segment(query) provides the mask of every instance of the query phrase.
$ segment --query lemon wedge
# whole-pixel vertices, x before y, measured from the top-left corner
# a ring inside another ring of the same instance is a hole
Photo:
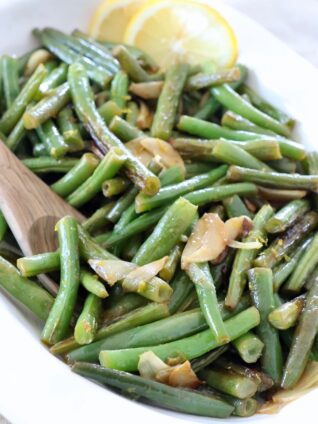
[[[184,62],[195,64],[213,60],[219,67],[230,67],[235,63],[238,53],[237,40],[234,32],[226,20],[213,8],[209,4],[193,0],[149,0],[132,15],[124,35],[124,42],[136,46],[151,55],[163,69],[177,62]]]
[[[123,34],[131,18],[141,6],[147,3],[147,0],[106,0],[99,5],[99,6],[96,10],[89,24],[89,34],[93,37],[99,40],[119,43],[123,43]]]

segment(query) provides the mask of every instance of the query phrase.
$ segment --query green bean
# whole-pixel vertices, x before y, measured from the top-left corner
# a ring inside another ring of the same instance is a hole
[[[212,89],[212,93],[217,100],[224,106],[231,110],[248,119],[258,125],[274,132],[283,136],[289,136],[290,132],[289,128],[285,125],[274,119],[270,116],[257,109],[245,100],[238,94],[229,86],[226,84],[220,87],[216,87]]]
[[[129,82],[127,74],[123,71],[119,70],[115,75],[111,83],[111,99],[122,109],[123,109],[127,106],[128,92],[128,86]]]
[[[255,334],[251,332],[247,332],[247,333],[234,340],[232,343],[237,351],[244,362],[249,363],[254,363],[261,357],[264,346],[264,344]]]
[[[97,275],[82,269],[80,272],[80,281],[83,287],[90,293],[98,297],[103,299],[107,297],[108,297],[108,293],[103,283],[99,281]]]
[[[90,293],[87,297],[84,304],[83,309],[80,315],[77,320],[74,331],[74,337],[77,343],[81,345],[85,345],[91,343],[94,339],[97,331],[98,325],[100,318],[102,306],[101,299],[94,294]]]
[[[272,270],[265,268],[253,268],[248,271],[249,285],[253,302],[259,311],[261,319],[259,327],[257,329],[257,333],[264,344],[264,350],[261,359],[262,369],[272,378],[276,384],[280,384],[282,376],[283,358],[277,330],[268,322],[268,316],[275,308],[273,292]]]
[[[69,103],[70,99],[70,89],[68,83],[64,83],[64,84],[54,89],[50,92],[49,96],[44,97],[41,101],[31,108],[24,113],[23,118],[24,125],[26,129],[33,129],[37,128],[48,120],[48,119],[56,117],[61,110]]]
[[[58,252],[46,252],[48,253],[43,253],[27,257],[23,257],[18,259],[17,263],[17,267],[23,277],[31,277],[43,273],[47,273],[53,271],[58,270],[60,266],[60,256]]]
[[[3,115],[0,121],[0,130],[7,136],[12,130],[24,113],[27,106],[31,102],[35,95],[37,91],[39,86],[48,73],[43,65],[40,65],[26,83],[10,107],[6,111]]]
[[[260,110],[280,122],[284,125],[291,127],[294,125],[294,120],[291,118],[284,112],[278,109],[259,96],[253,89],[249,87],[244,84],[241,90],[244,93],[248,95],[251,100],[252,104]]]
[[[190,91],[193,90],[199,90],[205,88],[212,87],[220,85],[237,81],[240,79],[240,68],[236,67],[231,68],[210,73],[205,73],[201,72],[188,78],[185,89]]]
[[[107,125],[109,125],[115,117],[123,115],[123,111],[113,100],[109,100],[103,104],[98,108],[98,111],[101,116],[106,124]]]
[[[229,110],[227,110],[223,115],[221,121],[222,126],[234,130],[250,132],[261,134],[273,135],[274,133],[271,131],[261,127],[252,122],[245,118]]]
[[[81,375],[107,385],[121,389],[125,393],[129,395],[132,390],[134,394],[144,398],[162,406],[176,411],[198,415],[223,418],[229,417],[235,408],[224,401],[210,395],[206,395],[193,391],[172,387],[128,373],[125,373],[101,367],[96,365],[79,362],[72,366],[73,371]]]
[[[207,370],[203,370],[199,372],[199,377],[205,380],[208,385],[222,392],[241,399],[245,399],[251,397],[256,393],[257,389],[257,385],[253,380],[241,375],[236,375],[226,370],[218,370],[214,368],[211,368]]]
[[[53,120],[49,119],[40,126],[41,127],[36,128],[36,132],[41,141],[44,145],[49,153],[54,159],[58,159],[66,155],[69,149],[64,140],[58,129],[54,123]]]
[[[61,63],[57,68],[53,69],[40,85],[38,90],[38,94],[37,97],[42,97],[46,95],[53,89],[65,83],[67,79],[67,75],[68,67],[65,63]]]
[[[129,208],[129,207],[134,201],[136,196],[139,191],[137,187],[132,187],[130,190],[121,197],[117,201],[107,215],[107,217],[111,222],[116,223],[120,218],[124,211]]]
[[[63,339],[67,333],[75,305],[79,283],[79,265],[78,242],[78,226],[75,220],[70,217],[64,217],[58,222],[57,226],[61,263],[61,273],[60,288],[43,330],[41,340],[47,344],[54,344]]]
[[[0,286],[8,293],[24,305],[37,316],[40,320],[46,320],[54,302],[54,298],[44,289],[36,283],[26,278],[22,277],[16,268],[6,260],[0,256]]]
[[[261,135],[260,134],[244,131],[235,131],[218,125],[211,122],[207,122],[203,120],[184,115],[180,119],[177,126],[179,130],[199,137],[205,139],[218,139],[223,138],[233,140],[242,141],[260,139]],[[305,151],[303,146],[299,143],[297,143],[285,138],[276,136],[275,139],[278,141],[282,155],[291,159],[298,160],[302,160],[305,156]],[[263,135],[264,139],[268,139],[268,135]]]
[[[242,417],[249,417],[257,413],[257,411],[259,408],[259,404],[257,400],[253,398],[241,399],[236,398],[229,395],[225,395],[224,392],[221,397],[222,399],[231,405],[234,406],[234,410],[232,414],[232,415]]]
[[[116,257],[106,250],[104,249],[95,242],[84,229],[81,225],[78,225],[79,243],[79,250],[81,258],[85,261],[88,262],[89,259],[99,259],[104,260],[113,259],[117,259]]]
[[[168,254],[171,250],[178,242],[181,236],[191,224],[195,216],[197,209],[198,208],[185,199],[179,197],[169,208],[162,217],[149,237],[141,246],[133,260],[137,265],[143,265],[161,258]]]
[[[169,257],[167,261],[162,269],[159,274],[159,276],[163,279],[168,282],[173,278],[177,268],[180,261],[181,256],[183,248],[183,244],[179,243],[172,249],[169,255]]]
[[[186,359],[190,360],[198,357],[220,346],[216,341],[210,330],[211,329],[207,329],[192,336],[167,343],[155,346],[116,350],[108,350],[100,352],[99,359],[102,365],[111,368],[130,371],[136,371],[140,354],[146,351],[152,351],[163,360],[176,356],[176,353],[181,354]],[[256,308],[251,307],[231,318],[225,322],[226,329],[231,340],[236,338],[245,333],[259,324],[259,313]]]
[[[173,293],[170,299],[168,304],[170,313],[172,315],[179,311],[180,307],[193,289],[193,284],[187,275],[187,274],[179,270],[171,283],[171,287],[173,288]]]
[[[90,79],[99,85],[103,87],[107,85],[113,75],[111,74],[108,70],[101,66],[96,64],[94,61],[87,57],[82,56],[73,50],[68,46],[61,43],[53,37],[44,32],[34,31],[35,34],[40,40],[44,46],[62,61],[69,65],[76,63],[80,64],[87,72]]]
[[[115,196],[122,193],[126,191],[126,190],[129,186],[129,182],[126,178],[120,177],[115,177],[104,182],[102,186],[102,191],[104,196],[108,198]]]
[[[239,181],[252,182],[258,184],[275,187],[311,190],[318,193],[318,175],[310,176],[306,175],[294,174],[293,175],[274,172],[267,172],[251,169],[244,168],[236,166],[231,166],[228,171],[227,177],[229,181]]]
[[[295,223],[293,227],[291,227],[284,233],[279,237],[278,237],[271,243],[267,249],[262,252],[254,262],[255,266],[266,267],[271,268],[276,265],[297,246],[298,246],[305,236],[307,236],[311,231],[317,227],[318,221],[318,216],[315,212],[311,211],[306,214]]]
[[[299,380],[307,364],[317,331],[318,323],[318,280],[316,275],[311,287],[307,294],[305,304],[293,337],[292,343],[286,363],[282,380],[282,388],[287,389],[293,387]]]
[[[196,176],[200,174],[206,173],[212,170],[213,169],[213,165],[208,163],[200,162],[195,162],[191,163],[187,163],[185,164],[186,172],[186,179],[189,179]]]
[[[109,152],[102,160],[98,165],[90,177],[89,177],[80,185],[67,197],[67,201],[74,207],[79,207],[85,204],[97,194],[101,189],[102,185],[104,181],[113,177],[123,165],[126,159],[125,155],[123,155],[121,151],[116,148],[112,148]]]
[[[129,124],[134,126],[136,125],[139,114],[139,108],[138,104],[134,101],[129,101],[127,105],[126,119]]]
[[[272,326],[280,330],[286,330],[291,327],[295,326],[301,313],[306,300],[305,295],[301,295],[293,299],[292,300],[281,305],[275,309],[268,315],[268,319]]]
[[[119,45],[113,48],[113,56],[119,61],[122,68],[128,75],[132,81],[137,82],[143,82],[153,80],[153,77],[144,70],[140,65],[135,57],[130,53],[126,47],[122,45]],[[161,80],[160,76],[157,77]]]
[[[248,196],[257,194],[257,189],[254,184],[246,183],[237,184],[225,185],[207,188],[195,191],[191,193],[185,195],[184,198],[196,205],[200,206],[208,203],[220,201],[224,199],[233,196],[234,194]]]
[[[97,157],[91,153],[85,153],[81,158],[77,164],[66,174],[52,185],[51,186],[52,190],[54,191],[62,197],[66,197],[69,195],[79,187],[92,175],[99,164],[99,161]]]
[[[306,237],[300,244],[300,245],[296,247],[295,253],[289,258],[285,261],[276,266],[273,270],[274,282],[274,291],[277,292],[281,286],[293,272],[298,265],[300,259],[311,243],[312,237]]]
[[[163,87],[159,97],[155,114],[151,129],[151,136],[165,140],[169,139],[175,122],[177,110],[188,73],[188,66],[184,64],[177,64],[172,66],[167,70]]]
[[[20,91],[19,83],[18,62],[16,58],[5,55],[2,58],[1,63],[2,71],[1,69],[3,88],[3,93],[5,101],[6,108],[9,109],[18,95]]]
[[[210,97],[206,102],[194,115],[195,118],[208,121],[215,113],[220,107],[220,105],[218,101],[212,97]]]
[[[90,39],[79,37],[75,37],[71,35],[67,35],[61,32],[51,28],[46,28],[43,32],[53,38],[61,44],[64,44],[72,49],[77,53],[82,56],[86,57],[92,60],[96,65],[101,67],[105,69],[113,75],[118,69],[118,65],[117,61],[113,58],[109,52],[98,43],[92,39]]]
[[[257,250],[239,250],[236,254],[230,277],[229,284],[225,300],[226,306],[231,309],[235,308],[245,288],[247,277],[247,272],[251,267],[254,260],[257,254]],[[265,226],[268,220],[273,214],[273,208],[269,205],[264,205],[255,216],[253,222],[253,228],[245,239],[244,242],[251,242],[265,239]]]
[[[277,140],[271,139],[260,139],[241,141],[219,139],[221,140],[190,139],[183,138],[176,138],[171,141],[172,146],[185,158],[200,160],[206,162],[217,162],[217,158],[213,154],[215,148],[221,143],[227,143],[234,147],[232,149],[238,148],[242,149],[249,154],[260,160],[267,161],[281,158],[281,154],[278,141]],[[223,158],[221,158],[222,162]]]
[[[290,201],[304,198],[307,194],[307,191],[303,190],[289,190],[277,189],[267,188],[260,186],[258,186],[258,190],[259,194],[262,198],[271,202],[290,202]]]
[[[283,173],[291,174],[296,173],[297,168],[297,164],[294,160],[284,157],[283,158],[276,160],[270,160],[268,163],[274,170]]]
[[[284,286],[284,290],[293,293],[299,293],[302,288],[305,284],[308,278],[313,271],[316,267],[318,263],[318,234],[317,232],[303,254],[300,258],[295,268],[290,277]]]
[[[281,209],[267,222],[266,227],[266,231],[270,233],[276,233],[285,231],[289,227],[294,224],[294,222],[310,210],[310,203],[306,200],[294,200],[286,205]]]
[[[318,153],[316,152],[309,152],[308,154],[307,152],[308,171],[309,174],[312,175],[318,174]],[[318,207],[318,196],[316,195],[314,195],[314,203],[316,207],[316,210]]]
[[[100,336],[97,336],[96,340],[100,340],[87,347],[78,349],[70,354],[67,358],[71,361],[83,360],[91,362],[97,361],[100,351],[107,349],[110,350],[137,347],[142,347],[152,345],[157,345],[186,337],[208,328],[208,325],[202,313],[197,309],[167,317],[167,315],[147,323],[141,323],[139,327],[131,328],[117,334],[113,335],[107,333],[102,337],[101,329],[99,332]],[[217,306],[220,310],[222,314],[222,318],[227,319],[247,308],[247,301],[241,303],[237,309],[233,312],[229,312],[221,302]]]
[[[243,215],[252,218],[252,214],[251,213],[246,207],[244,203],[238,195],[235,195],[231,197],[223,200],[223,205],[225,208],[228,218],[239,217]]]
[[[110,123],[109,128],[122,142],[127,142],[136,138],[143,137],[145,137],[145,133],[144,133],[140,130],[134,126],[130,124],[119,116],[115,116]]]
[[[115,147],[120,149],[121,152],[127,156],[125,167],[130,178],[147,194],[154,194],[160,189],[160,183],[158,178],[152,173],[122,144],[120,140],[111,133],[105,124],[95,107],[92,93],[84,68],[78,64],[70,65],[69,72],[69,81],[72,95],[76,110],[80,118],[91,130],[105,148]]]
[[[226,278],[229,273],[230,269],[231,270],[235,255],[235,251],[236,250],[232,249],[227,254],[224,260],[220,263],[216,265],[211,266],[210,268],[212,276],[214,280],[217,291],[220,287],[220,286],[224,284]],[[223,219],[222,217],[219,218]]]
[[[129,239],[123,248],[122,256],[125,260],[130,261],[131,261],[136,254],[138,250],[143,242],[143,238],[142,234],[137,234]]]
[[[136,212],[139,213],[147,211],[160,206],[165,205],[176,199],[180,196],[184,195],[195,190],[201,189],[211,185],[225,175],[227,171],[227,166],[223,165],[207,173],[196,176],[191,179],[186,180],[180,183],[161,188],[157,194],[153,196],[147,196],[142,193],[137,196],[135,202]]]
[[[236,165],[248,168],[255,169],[262,171],[269,171],[273,170],[263,162],[262,162],[246,151],[238,146],[226,140],[221,140],[223,141],[218,141],[213,149],[212,154],[214,157],[221,161],[231,165]]]
[[[100,208],[95,211],[87,220],[82,223],[82,227],[89,233],[93,233],[101,229],[111,222],[107,218],[107,213],[111,210],[115,203],[111,202],[106,204]]]
[[[51,157],[40,157],[36,158],[27,158],[22,160],[23,164],[35,173],[39,174],[46,173],[54,172],[59,173],[64,173],[69,172],[72,168],[78,164],[79,160],[78,158],[74,158],[68,157],[67,158],[55,159]]]
[[[210,365],[215,361],[228,350],[229,346],[230,345],[224,345],[198,358],[191,361],[191,366],[192,370],[196,373],[200,371]]]
[[[137,309],[132,310],[113,322],[104,324],[98,329],[95,338],[95,342],[92,346],[97,346],[97,341],[107,339],[113,335],[124,332],[129,329],[133,329],[138,326],[143,326],[161,319],[168,316],[168,310],[166,305],[164,304],[149,303],[148,305],[140,307],[139,304]],[[51,348],[51,352],[57,355],[60,355],[68,353],[76,349],[76,351],[68,356],[68,360],[72,361],[79,351],[78,356],[83,352],[90,351],[91,346],[85,348],[86,349],[81,349],[79,344],[75,340],[73,336],[58,343]],[[99,351],[97,351],[96,356],[97,361]],[[126,297],[132,296],[133,294],[127,294]],[[134,296],[142,298],[141,296],[135,295]]]
[[[85,146],[80,130],[79,126],[76,121],[75,117],[71,108],[70,107],[66,107],[60,111],[57,117],[58,126],[61,133],[62,134],[66,144],[69,146],[69,151],[79,151],[83,150]]]
[[[217,302],[216,291],[212,277],[210,273],[208,263],[197,264],[193,263],[189,265],[186,271],[189,277],[192,281],[194,283],[199,301],[201,310],[217,343],[223,344],[229,342],[229,337],[226,331]]]
[[[5,143],[10,150],[15,151],[16,151],[20,144],[23,138],[25,137],[26,133],[25,126],[24,128],[23,118],[20,118],[19,120],[13,129],[10,133]]]

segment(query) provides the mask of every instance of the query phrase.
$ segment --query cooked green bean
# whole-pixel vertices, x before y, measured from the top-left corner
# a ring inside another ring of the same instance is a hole
[[[216,87],[212,89],[212,93],[217,100],[224,106],[231,110],[248,119],[256,124],[261,126],[283,136],[289,136],[290,132],[289,128],[285,125],[274,119],[270,116],[257,109],[245,100],[228,85],[226,84],[220,87]]]
[[[41,97],[48,94],[51,90],[61,85],[66,82],[67,78],[67,75],[68,67],[65,63],[61,63],[57,68],[53,69],[43,81],[40,85],[38,91],[38,96],[36,97]]]
[[[214,166],[213,164],[201,162],[194,162],[190,163],[186,163],[185,165],[186,171],[186,179],[189,179],[200,174],[206,173],[212,170]]]
[[[237,66],[233,68],[227,69],[211,73],[205,73],[201,72],[188,78],[185,89],[188,90],[199,90],[205,88],[216,86],[237,81],[240,79],[240,70]]]
[[[200,206],[208,203],[221,201],[226,198],[231,197],[236,194],[238,195],[251,196],[255,195],[257,192],[257,188],[254,184],[248,183],[239,183],[237,184],[225,185],[207,188],[195,191],[191,193],[185,195],[184,198],[196,205]]]
[[[300,259],[311,243],[312,237],[307,237],[301,242],[299,246],[296,247],[295,252],[291,257],[289,257],[283,262],[279,264],[273,269],[274,285],[274,291],[277,292],[281,286],[287,279],[292,273],[298,265]]]
[[[12,131],[14,127],[22,116],[26,109],[28,105],[33,99],[41,83],[46,76],[47,75],[47,71],[44,65],[39,65],[33,74],[26,83],[22,89],[19,94],[15,99],[10,107],[6,111],[3,115],[0,121],[0,131],[7,135]]]
[[[312,240],[299,260],[293,272],[288,280],[284,286],[284,290],[293,293],[299,293],[303,286],[305,285],[306,281],[310,275],[315,269],[318,263],[318,233],[316,233]]]
[[[90,293],[91,293],[96,296],[103,299],[107,297],[108,297],[108,293],[103,283],[99,281],[98,277],[97,275],[82,269],[80,272],[80,281],[83,287]]]
[[[79,268],[78,237],[78,226],[75,220],[70,217],[64,217],[58,222],[57,227],[59,242],[61,269],[61,273],[60,288],[43,330],[41,340],[45,343],[51,345],[56,343],[64,338],[67,333],[75,306],[79,282],[79,277],[80,273]]]
[[[87,297],[84,304],[83,309],[80,315],[77,320],[74,331],[74,335],[75,341],[81,345],[85,345],[90,343],[94,340],[97,330],[100,318],[102,307],[101,299],[94,294],[90,293]]]
[[[296,222],[294,226],[287,229],[287,231],[273,241],[266,250],[262,251],[254,262],[255,266],[271,268],[276,265],[297,246],[301,243],[302,239],[308,235],[311,231],[317,227],[318,221],[318,215],[312,211],[306,214]]]
[[[122,177],[115,177],[113,178],[108,180],[103,183],[102,188],[103,195],[107,198],[108,198],[121,194],[126,191],[126,190],[129,186],[129,182],[126,178]]]
[[[236,254],[232,269],[225,301],[226,306],[231,309],[235,308],[245,289],[247,278],[247,273],[251,266],[257,254],[257,250],[239,250]],[[247,242],[260,241],[264,240],[266,235],[265,230],[265,226],[268,220],[273,214],[273,208],[269,205],[264,205],[255,216],[253,222],[253,228],[244,241]]]
[[[86,353],[93,351],[92,346],[98,346],[97,343],[100,340],[106,340],[113,335],[123,333],[127,330],[132,329],[163,319],[169,315],[167,306],[165,304],[149,303],[148,305],[140,307],[141,305],[135,304],[132,310],[124,314],[118,319],[113,322],[101,326],[97,331],[95,338],[95,343],[82,349],[75,340],[73,336],[58,343],[51,348],[52,353],[59,355],[65,354],[74,351],[74,355],[72,352],[68,357],[71,362],[76,355],[79,357],[80,355],[89,357]],[[144,299],[139,295],[129,294],[125,297],[134,296]],[[96,350],[97,353],[95,355],[97,361],[99,350]]]
[[[66,197],[74,191],[79,187],[92,175],[99,164],[98,158],[94,155],[90,153],[85,153],[81,158],[77,164],[66,174],[62,178],[51,185],[52,190],[54,191],[62,197]]]
[[[181,236],[191,224],[195,216],[197,209],[197,207],[185,199],[181,197],[172,204],[162,217],[149,237],[141,246],[133,260],[136,264],[141,265],[154,261],[168,255],[171,250],[178,242]]]
[[[266,231],[270,233],[275,233],[284,231],[292,225],[293,225],[295,221],[306,213],[310,208],[310,203],[306,200],[294,200],[285,206],[281,209],[270,219],[266,225]]]
[[[142,193],[137,196],[135,201],[136,211],[138,213],[144,212],[160,206],[165,205],[176,199],[180,196],[182,196],[188,193],[211,185],[221,178],[226,174],[228,167],[223,165],[207,173],[196,176],[191,179],[186,180],[180,183],[166,187],[161,188],[157,194],[153,196],[147,196]]]
[[[44,289],[38,284],[26,278],[22,277],[17,269],[10,263],[0,256],[0,286],[8,293],[24,305],[40,319],[45,321],[48,317],[54,301],[54,298]]]
[[[234,340],[232,343],[237,351],[244,362],[249,363],[254,363],[261,357],[264,346],[264,344],[256,335],[251,332],[247,332],[247,333]]]
[[[109,100],[101,105],[98,109],[98,111],[101,116],[107,125],[109,125],[115,117],[120,116],[123,114],[123,109],[118,106],[113,100]],[[118,135],[115,133],[114,131],[115,135]]]
[[[237,131],[222,127],[214,123],[188,116],[182,115],[178,123],[178,129],[185,132],[199,137],[205,139],[218,139],[223,138],[233,140],[242,141],[260,139],[260,134],[244,131]],[[282,155],[291,159],[298,160],[302,160],[305,156],[305,151],[302,145],[282,137],[276,137],[280,147]],[[264,139],[268,139],[269,135],[264,135]]]
[[[74,158],[68,157],[67,158],[55,159],[51,157],[40,157],[36,158],[27,158],[22,160],[22,163],[35,173],[41,174],[44,173],[56,172],[57,173],[65,173],[69,172],[72,168],[78,164],[79,160],[78,158]]]
[[[61,133],[62,134],[66,144],[69,146],[69,151],[79,151],[83,150],[85,146],[80,130],[79,126],[76,120],[72,110],[70,107],[64,107],[59,113],[57,117],[58,126]]]
[[[123,71],[118,71],[115,75],[111,83],[111,99],[122,109],[126,108],[128,97],[128,86],[129,82],[127,74]]]
[[[19,120],[10,133],[7,139],[8,140],[4,140],[9,149],[13,151],[16,151],[26,134],[26,131],[23,120],[23,117],[19,119]]]
[[[20,91],[19,83],[18,60],[15,58],[10,56],[4,55],[2,58],[1,63],[2,71],[1,69],[3,88],[3,93],[7,109],[9,109],[18,95]]]
[[[111,147],[119,148],[120,150],[127,158],[125,165],[130,178],[143,190],[148,194],[154,194],[159,190],[160,186],[159,179],[144,166],[108,129],[95,107],[93,99],[93,95],[84,68],[78,64],[70,65],[68,79],[70,84],[72,96],[78,116],[91,130],[98,138],[106,150]]]
[[[297,326],[293,338],[292,343],[284,370],[281,386],[286,389],[294,386],[299,380],[306,366],[315,337],[317,333],[318,321],[318,280],[316,276],[310,289],[307,294],[305,303]]]
[[[137,370],[139,357],[143,352],[151,350],[163,360],[176,356],[181,354],[186,359],[190,360],[198,357],[220,346],[216,341],[209,328],[192,336],[160,345],[145,347],[116,350],[110,350],[102,351],[99,356],[100,363],[104,366],[120,370],[133,371]],[[259,324],[259,312],[255,307],[251,307],[224,322],[231,341],[245,333]]]
[[[238,195],[235,195],[231,197],[223,200],[223,205],[225,208],[228,218],[239,217],[243,215],[252,218],[252,214],[251,213],[246,207],[244,203]]]
[[[223,115],[221,121],[222,126],[234,130],[250,132],[261,134],[266,134],[271,135],[275,134],[271,131],[266,129],[259,126],[245,118],[233,112],[234,111],[227,110]]]
[[[163,87],[159,97],[155,114],[151,129],[151,135],[164,140],[168,140],[175,123],[177,109],[180,101],[181,96],[188,73],[188,66],[184,64],[176,64],[169,68],[166,73]]]
[[[125,163],[126,157],[121,151],[116,148],[112,148],[108,153],[97,166],[91,175],[68,196],[67,199],[68,203],[75,207],[79,207],[83,205],[89,201],[93,196],[101,190],[103,182],[108,179],[112,178],[116,175],[118,171]]]
[[[305,295],[301,295],[293,299],[292,300],[281,305],[275,309],[268,315],[268,319],[271,324],[276,328],[280,330],[285,330],[290,328],[294,326],[298,320],[299,317],[305,303],[306,299]]]
[[[210,365],[215,361],[228,350],[229,346],[228,344],[223,346],[222,346],[207,353],[198,358],[191,361],[191,366],[192,370],[196,373],[200,371]]]
[[[109,128],[122,142],[127,142],[136,138],[143,137],[146,135],[142,131],[130,124],[119,116],[115,116],[110,123]]]
[[[69,149],[58,129],[52,119],[49,119],[40,126],[36,128],[36,132],[39,138],[49,153],[54,159],[58,159],[66,155]]]
[[[244,168],[236,166],[231,166],[228,171],[227,177],[229,181],[239,181],[252,182],[258,184],[264,185],[268,185],[274,187],[311,190],[318,193],[318,175],[309,176],[309,175],[292,174],[288,174],[273,172],[267,172],[251,169]]]
[[[24,125],[26,129],[33,129],[37,128],[49,119],[56,117],[61,110],[69,103],[71,97],[70,94],[70,89],[68,83],[64,83],[64,84],[52,90],[49,95],[45,97],[38,103],[30,109],[24,113],[23,118]]]
[[[160,405],[176,411],[198,415],[223,418],[229,417],[235,408],[224,401],[210,395],[205,395],[198,392],[172,387],[128,373],[121,372],[96,365],[78,362],[73,365],[72,370],[81,375],[99,382],[122,390],[129,396],[132,390],[134,394]]]
[[[110,222],[107,217],[108,212],[111,210],[114,205],[113,201],[112,203],[108,203],[95,211],[87,220],[82,223],[82,227],[89,233],[93,233],[103,228],[108,224],[110,223]]]
[[[277,330],[268,322],[268,316],[275,308],[273,293],[272,270],[265,268],[253,268],[248,271],[249,285],[253,302],[259,311],[261,319],[257,332],[264,345],[264,351],[261,357],[262,369],[273,379],[276,384],[280,384],[282,376],[283,359],[282,355],[282,351]]]
[[[58,252],[47,252],[49,253],[44,253],[27,257],[19,258],[17,262],[17,266],[20,272],[23,277],[30,277],[35,276],[42,273],[46,273],[60,269],[60,256]]]
[[[169,257],[167,261],[162,269],[159,274],[159,276],[163,279],[168,282],[173,278],[177,268],[180,261],[181,256],[183,248],[183,244],[179,243],[172,249],[169,255]]]
[[[199,372],[199,377],[203,379],[210,386],[222,392],[230,395],[240,399],[245,399],[249,398],[254,395],[257,391],[257,384],[253,380],[241,375],[232,373],[232,372],[225,370],[219,370],[214,367]]]
[[[284,157],[283,158],[276,160],[271,160],[267,163],[275,170],[281,173],[285,173],[289,174],[296,173],[297,168],[297,164],[294,160]]]

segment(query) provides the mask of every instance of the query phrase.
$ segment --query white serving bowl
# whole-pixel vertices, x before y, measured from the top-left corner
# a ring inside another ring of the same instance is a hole
[[[127,420],[141,424],[152,423],[206,423],[210,422],[229,423],[239,420],[234,418],[225,420],[211,419],[175,413],[161,409],[147,406],[128,400],[72,373],[66,365],[53,356],[48,351],[39,341],[41,326],[30,314],[1,292],[0,297],[0,331],[1,337],[0,360],[0,413],[7,417],[13,424],[32,424],[71,423],[80,424],[115,421],[121,423]],[[288,112],[299,121],[296,132],[296,138],[300,140],[310,149],[317,148],[317,123],[318,71],[263,28],[242,14],[216,0],[209,1],[228,19],[235,30],[238,37],[240,49],[240,61],[251,69],[249,83],[274,104]],[[85,30],[92,11],[101,0],[0,0],[0,53],[22,54],[34,44],[30,31],[35,27],[52,26],[68,31],[77,28]],[[314,422],[316,413],[317,389],[284,408],[278,415],[259,415],[245,419],[239,419],[243,423],[289,423],[305,421]]]

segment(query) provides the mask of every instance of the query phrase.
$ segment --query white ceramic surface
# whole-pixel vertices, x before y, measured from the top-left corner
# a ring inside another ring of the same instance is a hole
[[[39,342],[40,324],[24,310],[1,292],[0,300],[0,412],[14,424],[89,423],[115,421],[121,423],[125,420],[138,424],[166,422],[170,424],[186,422],[199,423],[215,422],[226,423],[237,421],[236,419],[224,420],[216,420],[178,414],[142,405],[125,399],[72,373],[69,368],[49,353]],[[263,95],[277,105],[296,117],[299,122],[296,133],[298,138],[310,149],[317,147],[317,126],[318,73],[316,69],[261,27],[240,13],[216,0],[210,0],[231,23],[238,36],[240,48],[240,61],[248,65],[252,70],[249,81]],[[49,25],[68,30],[78,27],[85,30],[92,9],[98,4],[100,0],[0,0],[0,53],[12,53],[21,54],[32,45],[31,28]],[[258,416],[247,419],[239,419],[243,423],[291,423],[299,421],[315,422],[316,404],[318,391],[316,390],[283,409],[280,414],[272,416]]]

